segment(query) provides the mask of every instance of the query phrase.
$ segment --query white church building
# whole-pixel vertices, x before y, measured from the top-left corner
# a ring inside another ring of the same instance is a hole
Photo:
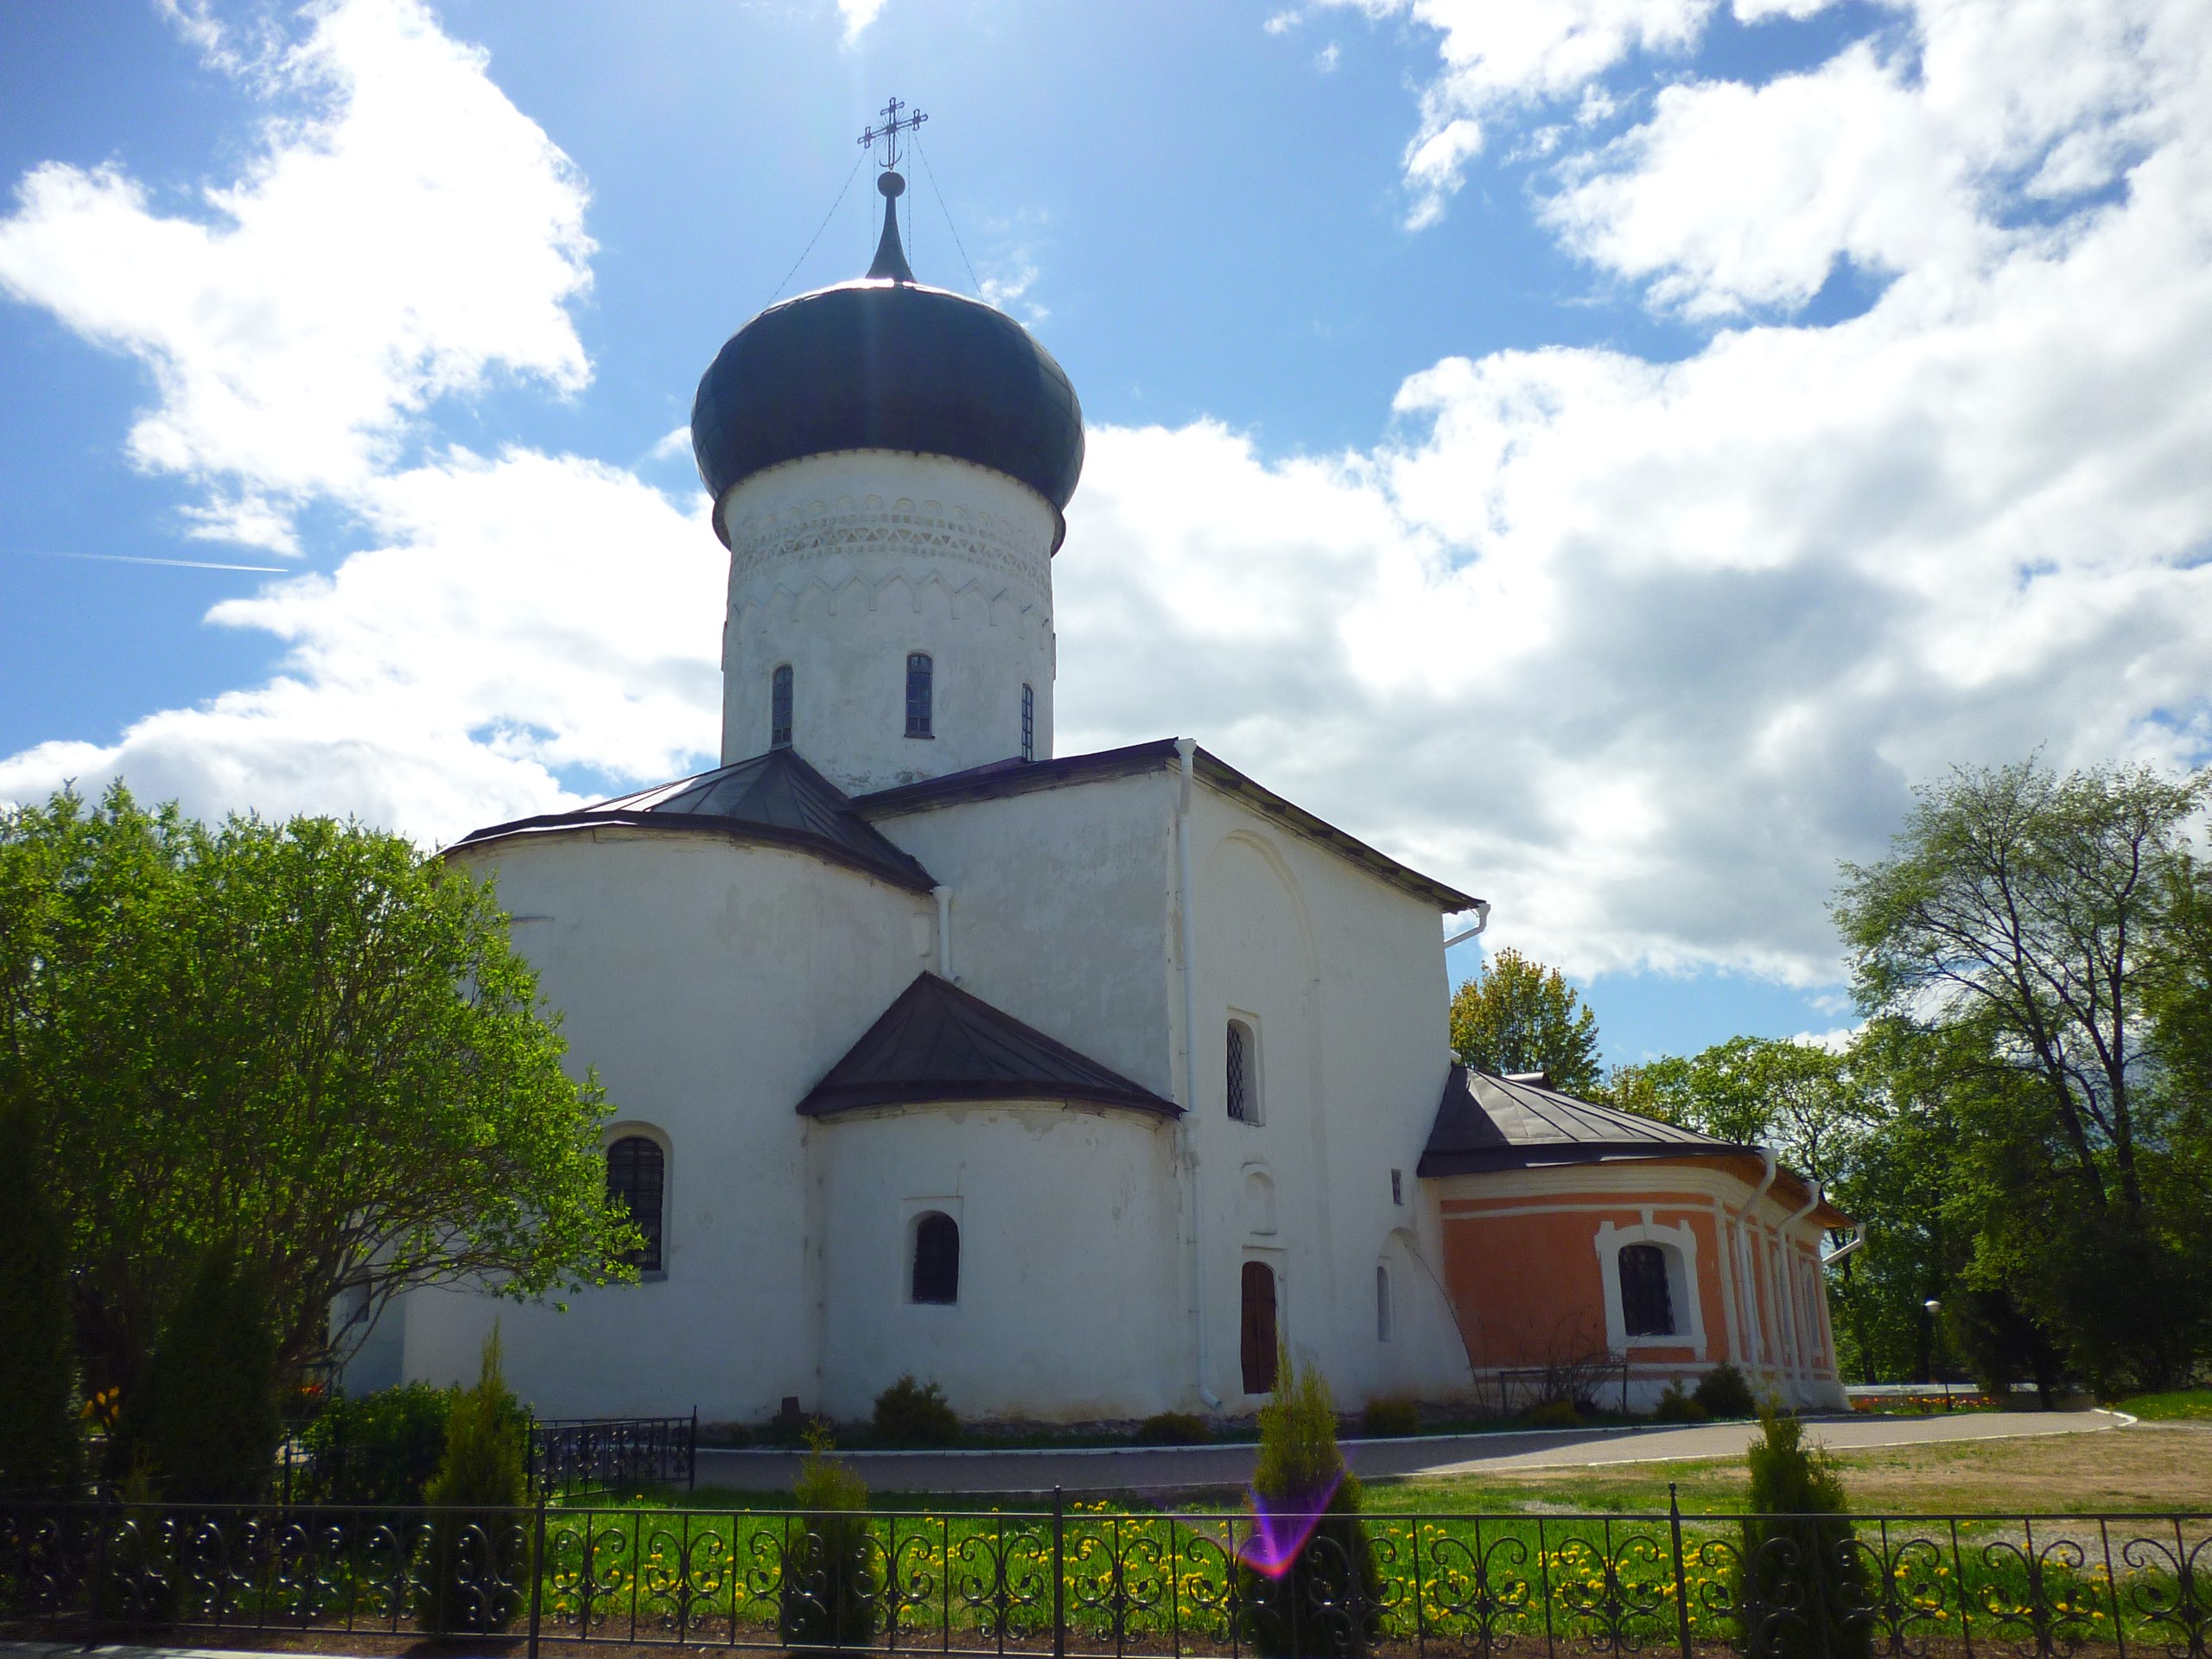
[[[1463,1400],[1566,1339],[1621,1352],[1638,1396],[1730,1357],[1804,1403],[1840,1399],[1818,1262],[1822,1227],[1847,1224],[1770,1158],[1458,1066],[1448,1046],[1443,918],[1488,907],[1319,820],[1182,737],[1076,756],[1055,753],[1052,569],[1084,454],[1081,411],[1067,376],[1022,326],[986,304],[915,282],[896,234],[897,173],[884,174],[884,235],[868,276],[770,308],[729,340],[700,384],[691,430],[731,569],[723,635],[724,728],[718,769],[615,800],[474,830],[444,855],[497,887],[579,1067],[594,1067],[619,1114],[606,1128],[609,1179],[648,1235],[638,1281],[525,1306],[463,1287],[416,1289],[393,1305],[361,1365],[440,1383],[468,1377],[497,1319],[511,1382],[542,1415],[760,1420],[785,1402],[852,1420],[901,1374],[937,1382],[963,1418],[1073,1421],[1255,1411],[1271,1386],[1277,1333],[1353,1408],[1375,1396]]]

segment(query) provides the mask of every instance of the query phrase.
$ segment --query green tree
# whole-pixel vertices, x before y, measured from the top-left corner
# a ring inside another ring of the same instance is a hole
[[[448,1416],[442,1458],[423,1497],[434,1511],[427,1533],[420,1613],[425,1628],[437,1632],[482,1632],[503,1630],[512,1619],[526,1587],[531,1544],[519,1513],[527,1498],[526,1417],[504,1381],[500,1336],[496,1325],[482,1348],[479,1381],[456,1396]]]
[[[1831,1186],[1845,1173],[1876,1110],[1867,1082],[1851,1055],[1799,1040],[1738,1036],[1686,1058],[1671,1057],[1616,1070],[1609,1084],[1608,1096],[1616,1105],[1739,1144],[1770,1147],[1786,1166]]]
[[[599,1141],[606,1106],[594,1082],[567,1077],[556,1025],[539,1007],[534,976],[512,950],[492,889],[397,837],[321,818],[232,818],[210,829],[168,807],[147,812],[118,785],[94,809],[73,793],[0,813],[0,1086],[29,1095],[47,1127],[70,1247],[88,1383],[130,1390],[197,1263],[219,1249],[249,1250],[265,1270],[281,1365],[291,1367],[326,1351],[334,1304],[354,1314],[341,1348],[409,1286],[479,1277],[519,1298],[626,1277],[636,1230],[606,1195]]]
[[[14,1095],[0,1097],[0,1492],[67,1491],[83,1473],[83,1433],[77,1411],[77,1369],[70,1309],[67,1233],[54,1207],[47,1154],[29,1102]]]
[[[1259,1444],[1252,1486],[1259,1515],[1246,1560],[1238,1567],[1239,1599],[1253,1651],[1263,1656],[1363,1654],[1379,1633],[1382,1586],[1371,1539],[1360,1516],[1363,1490],[1344,1464],[1336,1436],[1336,1413],[1331,1389],[1317,1367],[1294,1365],[1287,1344],[1278,1344],[1275,1391],[1259,1415]]]
[[[1957,1131],[1951,1211],[1971,1217],[1974,1249],[1963,1282],[1993,1294],[2062,1341],[2074,1363],[2092,1376],[2160,1386],[2187,1372],[2212,1323],[2212,1292],[2200,1265],[2205,1224],[2190,1178],[2203,1172],[2184,1039],[2170,1042],[2161,1066],[2160,1014],[2188,1005],[2190,907],[2201,887],[2186,845],[2191,821],[2212,788],[2204,775],[2172,782],[2144,770],[2094,769],[2062,776],[2034,763],[1956,773],[1921,794],[1887,861],[1846,868],[1836,906],[1862,1007],[1929,1038],[1936,1084]]]
[[[276,1350],[264,1273],[225,1249],[209,1252],[170,1316],[136,1389],[125,1398],[110,1473],[118,1483],[138,1475],[165,1501],[217,1504],[251,1503],[266,1497],[282,1432],[276,1401]]]
[[[1760,1411],[1761,1437],[1747,1449],[1750,1485],[1740,1553],[1732,1564],[1732,1601],[1738,1609],[1745,1650],[1771,1659],[1866,1659],[1872,1648],[1867,1557],[1854,1545],[1844,1489],[1834,1465],[1823,1451],[1802,1445],[1803,1422],[1768,1408]]]
[[[1548,1073],[1552,1086],[1572,1096],[1594,1096],[1603,1090],[1596,1020],[1560,975],[1507,947],[1489,962],[1481,974],[1460,985],[1450,1005],[1450,1033],[1453,1050],[1464,1063],[1492,1073]]]

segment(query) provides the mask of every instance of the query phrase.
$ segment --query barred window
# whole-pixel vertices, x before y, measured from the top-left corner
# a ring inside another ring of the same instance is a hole
[[[950,1305],[957,1303],[960,1262],[960,1239],[957,1224],[948,1215],[932,1211],[919,1217],[915,1227],[911,1279],[911,1300],[917,1304]]]
[[[658,1272],[662,1269],[663,1204],[664,1180],[664,1154],[659,1143],[644,1135],[628,1135],[616,1141],[607,1150],[607,1188],[609,1198],[621,1202],[646,1240],[643,1248],[629,1254],[626,1260],[641,1272]]]
[[[1020,717],[1020,756],[1024,761],[1033,761],[1035,758],[1034,697],[1033,686],[1025,683],[1021,689]]]
[[[791,664],[782,664],[774,669],[772,683],[772,719],[771,747],[788,747],[792,742],[792,709],[793,670]]]
[[[906,735],[911,738],[932,737],[933,664],[931,656],[916,652],[907,657],[906,709]]]
[[[1657,1245],[1642,1242],[1623,1247],[1618,1255],[1618,1268],[1625,1333],[1631,1337],[1661,1337],[1676,1333],[1665,1249]]]
[[[1249,1027],[1241,1020],[1229,1020],[1226,1032],[1226,1089],[1227,1115],[1233,1120],[1250,1123],[1259,1122],[1256,1080],[1256,1041]]]

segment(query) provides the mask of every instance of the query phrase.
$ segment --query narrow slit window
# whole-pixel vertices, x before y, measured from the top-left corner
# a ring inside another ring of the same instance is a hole
[[[1227,1114],[1232,1120],[1249,1123],[1258,1122],[1255,1082],[1255,1044],[1249,1028],[1243,1021],[1230,1020],[1226,1027],[1226,1065],[1225,1079]]]
[[[910,738],[932,737],[933,662],[927,653],[915,652],[908,655],[906,667],[906,735]]]
[[[1386,1264],[1378,1263],[1376,1269],[1376,1321],[1377,1341],[1387,1343],[1394,1338],[1394,1312],[1389,1270]]]
[[[1394,1206],[1402,1206],[1404,1203],[1402,1170],[1395,1168],[1390,1171],[1390,1183],[1391,1197]]]
[[[911,1278],[911,1300],[917,1304],[952,1305],[957,1302],[960,1264],[960,1236],[957,1224],[949,1215],[933,1211],[923,1215],[916,1224]]]
[[[1020,754],[1023,761],[1033,761],[1035,758],[1035,704],[1033,687],[1025,683],[1021,689],[1020,717]]]
[[[792,741],[793,668],[789,664],[782,664],[774,669],[772,683],[772,717],[771,747],[789,747]]]
[[[1647,1243],[1626,1245],[1619,1251],[1618,1268],[1625,1333],[1631,1337],[1664,1337],[1676,1333],[1666,1255],[1662,1247]]]
[[[664,1154],[658,1142],[642,1135],[629,1135],[615,1141],[607,1150],[607,1191],[610,1198],[620,1201],[645,1239],[645,1246],[627,1255],[629,1263],[645,1274],[660,1272],[663,1265],[663,1201],[664,1187]]]

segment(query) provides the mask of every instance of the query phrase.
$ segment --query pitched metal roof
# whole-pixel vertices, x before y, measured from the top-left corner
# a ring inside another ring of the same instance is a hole
[[[908,987],[798,1106],[799,1114],[818,1117],[859,1108],[899,1103],[954,1103],[1013,1099],[1065,1099],[1177,1116],[1181,1108],[926,970]]]
[[[1760,1156],[1759,1150],[1621,1110],[1586,1102],[1524,1079],[1499,1077],[1461,1065],[1450,1069],[1432,1132],[1417,1168],[1421,1177],[1549,1166],[1682,1156]]]
[[[854,798],[854,810],[872,819],[892,817],[944,805],[1066,787],[1160,769],[1177,762],[1176,740],[1171,738],[1105,751],[1033,762],[1004,760]],[[1194,757],[1195,774],[1211,786],[1242,802],[1294,833],[1326,847],[1390,884],[1452,914],[1472,909],[1479,901],[1401,862],[1281,798],[1200,747]]]
[[[789,748],[779,748],[715,770],[566,812],[538,815],[474,830],[455,846],[473,846],[512,836],[619,824],[662,830],[710,834],[799,849],[916,891],[928,892],[935,884],[928,871],[854,810],[849,798]]]

